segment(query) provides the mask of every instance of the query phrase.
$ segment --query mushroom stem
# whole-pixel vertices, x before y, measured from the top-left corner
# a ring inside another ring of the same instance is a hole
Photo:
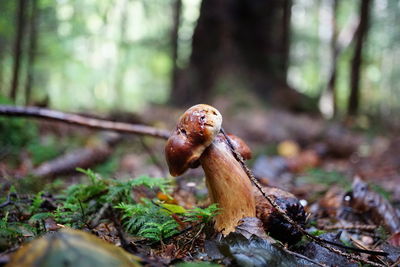
[[[217,137],[209,147],[204,152],[200,159],[200,161],[206,175],[206,182],[209,192],[210,198],[213,203],[217,203],[221,211],[215,218],[215,229],[220,232],[226,235],[233,231],[238,224],[239,220],[245,217],[255,217],[256,213],[255,202],[252,186],[246,174],[240,164],[233,156],[231,151],[223,138]]]

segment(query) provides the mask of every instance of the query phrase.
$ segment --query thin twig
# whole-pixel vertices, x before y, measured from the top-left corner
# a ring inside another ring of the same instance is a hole
[[[355,224],[357,225],[341,226],[322,226],[322,229],[325,230],[354,230],[367,231],[371,231],[376,229],[378,227],[375,225],[359,225]]]
[[[395,263],[389,266],[391,267],[395,267],[399,265],[400,265],[400,256]]]
[[[320,263],[303,255],[289,250],[283,247],[282,247],[285,252],[294,256],[305,260],[315,264],[319,266],[325,267],[329,267],[328,266],[322,263]]]
[[[15,193],[9,193],[7,196],[6,202],[5,200],[4,202],[0,204],[0,208],[6,207],[7,206],[11,204],[13,204],[13,202],[11,200],[11,196],[15,196]]]
[[[322,246],[330,251],[345,257],[350,260],[356,260],[363,263],[368,264],[375,266],[386,266],[364,259],[357,255],[353,255],[342,251],[327,245],[326,243],[336,246],[357,251],[358,252],[365,253],[373,255],[382,255],[386,257],[387,253],[378,251],[362,250],[349,247],[345,246],[329,241],[319,238],[310,234],[288,216],[284,210],[278,205],[275,202],[263,189],[259,182],[257,181],[252,172],[247,166],[244,161],[242,157],[236,150],[232,144],[230,138],[226,135],[224,130],[221,127],[221,132],[225,137],[230,148],[235,158],[239,162],[249,178],[264,197],[280,214],[283,218],[296,228],[299,231],[308,238]]]
[[[0,105],[0,115],[8,116],[27,117],[31,117],[45,119],[82,126],[90,128],[114,131],[118,132],[150,136],[163,139],[168,139],[170,132],[165,130],[143,125],[109,121],[108,120],[96,119],[74,114],[49,109],[34,107],[26,107],[6,105]]]
[[[367,249],[368,248],[359,241],[354,238],[350,235],[349,237],[352,242],[354,245],[363,249]],[[383,264],[385,265],[386,264],[382,258],[380,257],[382,256],[372,255],[372,257],[373,257]]]
[[[110,203],[105,203],[96,214],[95,213],[91,220],[90,218],[88,225],[89,224],[90,225],[90,229],[92,229],[96,227],[99,223],[101,219],[104,215],[105,213],[110,207],[111,206]]]

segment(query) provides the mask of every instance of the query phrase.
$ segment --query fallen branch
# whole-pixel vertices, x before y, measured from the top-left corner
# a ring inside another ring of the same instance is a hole
[[[373,255],[378,255],[387,256],[387,253],[379,251],[367,250],[360,249],[349,247],[326,240],[320,238],[312,235],[305,230],[298,224],[289,217],[286,213],[269,195],[265,193],[260,184],[254,176],[251,170],[247,166],[244,161],[242,157],[236,150],[232,143],[230,138],[225,133],[221,127],[221,132],[225,137],[230,148],[233,154],[236,159],[241,165],[245,171],[249,178],[260,192],[268,201],[282,216],[286,220],[305,236],[309,239],[315,242],[330,251],[345,257],[350,260],[353,260],[374,266],[386,266],[364,259],[357,255],[353,255],[342,251],[328,245],[326,244],[337,246],[342,248],[349,249],[362,253]]]
[[[14,203],[11,201],[11,197],[16,195],[14,194],[16,193],[9,193],[7,196],[6,202],[5,200],[4,202],[0,204],[0,208],[1,208],[5,207]]]
[[[70,174],[75,172],[77,167],[85,169],[90,168],[104,162],[112,155],[113,151],[112,147],[118,143],[121,139],[121,135],[113,133],[112,135],[100,136],[98,145],[89,147],[76,149],[64,154],[57,157],[49,161],[43,163],[32,171],[32,175],[40,177],[55,177],[59,175],[63,175]]]
[[[114,131],[118,132],[150,136],[163,139],[168,139],[170,132],[165,130],[143,125],[109,121],[108,120],[96,119],[70,113],[66,113],[59,111],[49,109],[34,107],[26,107],[6,105],[0,105],[0,115],[22,117],[29,117],[52,120],[70,124],[82,126],[90,128]]]
[[[285,248],[286,247],[282,247],[282,248],[285,252],[294,256],[310,262],[316,265],[323,267],[328,267],[327,265],[320,263],[301,254],[291,251],[290,250]]]

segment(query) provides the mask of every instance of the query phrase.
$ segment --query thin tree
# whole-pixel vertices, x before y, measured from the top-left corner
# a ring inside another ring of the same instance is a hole
[[[283,8],[282,29],[282,59],[284,59],[280,61],[281,65],[281,70],[283,77],[281,78],[286,79],[289,61],[290,48],[291,26],[291,18],[292,0],[284,0]]]
[[[0,94],[5,94],[4,89],[4,73],[3,75],[4,64],[0,64]],[[3,62],[4,57],[5,57],[4,53],[5,47],[5,41],[0,35],[0,62]]]
[[[175,0],[172,7],[173,11],[173,24],[171,32],[172,58],[173,65],[171,81],[171,91],[176,90],[177,86],[177,82],[179,71],[178,62],[179,36],[179,28],[181,23],[182,1],[183,0]]]
[[[337,67],[337,63],[339,52],[338,43],[337,38],[338,40],[338,34],[337,19],[336,21],[338,5],[339,0],[332,0],[332,15],[331,20],[332,32],[332,36],[330,41],[331,55],[331,65],[330,76],[328,81],[327,90],[331,98],[332,104],[333,117],[337,116],[337,96],[336,87]]]
[[[13,72],[11,84],[10,97],[15,103],[16,100],[20,75],[22,56],[22,49],[24,38],[24,34],[26,15],[26,6],[27,0],[19,0],[17,5],[16,14],[16,31],[13,54],[14,58],[13,67]]]
[[[364,43],[367,37],[370,17],[370,8],[372,0],[361,0],[360,9],[360,19],[359,24],[357,30],[356,42],[355,44],[354,53],[351,64],[351,72],[350,89],[350,93],[348,101],[348,115],[355,115],[359,112],[360,90],[361,67],[362,65],[362,55]]]
[[[26,105],[30,104],[31,100],[32,88],[34,84],[34,67],[36,55],[37,39],[37,30],[38,4],[38,0],[31,0],[31,11],[29,25],[29,41],[28,60],[27,77],[25,89],[25,101]]]
[[[118,58],[115,76],[115,89],[116,93],[115,102],[116,107],[120,107],[124,103],[123,98],[124,80],[125,78],[127,58],[127,43],[126,41],[127,29],[129,5],[130,0],[123,1],[123,6],[121,10],[119,30]]]

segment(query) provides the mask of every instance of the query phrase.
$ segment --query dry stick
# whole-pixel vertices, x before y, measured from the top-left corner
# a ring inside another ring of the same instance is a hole
[[[341,251],[328,245],[324,243],[326,243],[348,249],[351,249],[359,252],[366,253],[374,255],[382,255],[386,256],[387,254],[383,252],[357,249],[352,248],[345,246],[316,237],[310,234],[289,217],[283,209],[275,203],[273,199],[269,195],[265,193],[260,184],[256,179],[250,170],[244,162],[244,160],[240,154],[236,150],[232,144],[230,138],[226,135],[224,130],[222,128],[220,132],[224,135],[231,150],[235,158],[239,162],[249,178],[264,197],[283,217],[287,221],[292,225],[299,231],[304,235],[321,246],[329,250],[330,251],[345,257],[350,260],[356,260],[360,262],[374,266],[386,266],[364,259],[359,256],[350,254],[346,252]]]
[[[315,264],[319,266],[325,267],[329,267],[328,266],[322,263],[320,263],[303,255],[289,250],[285,248],[283,248],[285,252],[294,256],[310,262]]]
[[[351,236],[349,236],[350,239],[354,245],[363,249],[367,249],[367,247],[365,247],[362,243]],[[382,256],[373,255],[373,257],[383,264],[385,264],[384,260],[380,257]]]
[[[32,117],[52,120],[87,127],[97,129],[110,130],[118,132],[142,135],[146,135],[163,139],[168,139],[170,135],[169,131],[143,125],[109,121],[100,119],[96,119],[70,113],[66,113],[54,110],[35,107],[26,107],[6,105],[0,105],[0,115],[24,117]]]
[[[100,221],[104,215],[105,213],[110,207],[111,206],[110,203],[105,203],[96,214],[93,215],[89,221],[90,230],[91,229],[93,229],[99,225]]]
[[[371,231],[376,229],[378,227],[375,225],[359,225],[355,224],[357,225],[341,226],[322,226],[322,229],[327,230],[354,230],[367,231]]]
[[[389,266],[391,267],[395,267],[399,265],[400,263],[400,256],[395,263]]]
[[[13,202],[11,200],[11,195],[13,195],[13,193],[9,193],[7,196],[7,197],[6,201],[0,204],[0,208],[6,207],[7,206],[11,204],[13,204]]]

